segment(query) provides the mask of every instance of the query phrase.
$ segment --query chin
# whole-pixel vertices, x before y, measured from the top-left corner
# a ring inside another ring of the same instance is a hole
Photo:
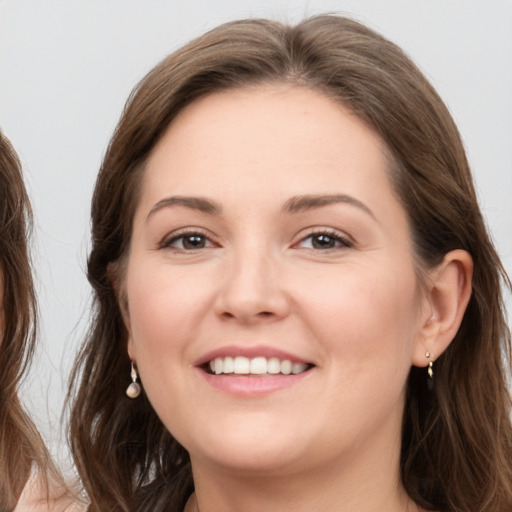
[[[311,444],[314,450],[314,444],[301,439],[304,433],[299,436],[294,434],[293,430],[285,427],[259,428],[246,428],[243,424],[236,429],[212,430],[209,436],[202,438],[201,442],[186,446],[189,443],[184,443],[190,455],[193,464],[195,460],[209,461],[208,463],[228,471],[234,471],[245,475],[286,473],[300,466],[307,448]],[[216,436],[215,432],[222,432]]]
[[[270,450],[265,447],[258,449],[250,449],[238,451],[234,448],[231,452],[225,453],[219,453],[211,451],[203,455],[209,464],[226,473],[233,473],[237,476],[242,477],[266,477],[289,474],[295,472],[304,465],[297,453],[287,451],[286,453]],[[192,453],[191,455],[192,467],[196,459]]]

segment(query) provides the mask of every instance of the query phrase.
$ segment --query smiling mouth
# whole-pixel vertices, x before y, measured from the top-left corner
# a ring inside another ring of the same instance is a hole
[[[249,358],[242,356],[232,357],[228,356],[215,358],[201,367],[209,374],[214,375],[296,375],[306,372],[311,369],[315,365],[299,362],[293,362],[288,359],[280,359],[276,357],[261,357]]]

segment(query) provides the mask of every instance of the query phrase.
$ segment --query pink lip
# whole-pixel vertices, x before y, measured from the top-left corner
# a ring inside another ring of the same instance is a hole
[[[312,364],[310,362],[288,352],[271,347],[258,345],[260,346],[225,346],[209,352],[197,360],[194,364],[201,377],[211,386],[225,393],[242,397],[259,396],[292,387],[310,375],[314,369],[298,374],[285,375],[281,374],[273,375],[247,375],[227,374],[213,375],[206,372],[202,369],[203,366],[216,358],[243,356],[248,358],[263,357],[269,358],[276,357],[282,360],[286,359],[294,363]]]
[[[263,357],[269,358],[276,357],[282,360],[286,359],[291,361],[293,363],[304,363],[309,364],[310,362],[285,351],[271,347],[259,345],[261,346],[227,346],[216,349],[200,357],[194,364],[196,366],[201,366],[208,363],[216,358],[243,356],[248,358]]]
[[[242,397],[259,396],[292,387],[308,377],[314,369],[295,375],[239,375],[231,374],[211,375],[198,368],[197,371],[200,372],[200,376],[205,379],[208,384],[220,391],[233,395]]]

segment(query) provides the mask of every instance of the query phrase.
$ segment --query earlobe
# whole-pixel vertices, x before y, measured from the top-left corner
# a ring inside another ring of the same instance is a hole
[[[463,250],[455,250],[446,254],[442,263],[430,272],[425,287],[425,301],[427,305],[419,338],[414,352],[413,365],[420,367],[427,366],[441,355],[446,349],[454,338],[459,328],[471,295],[471,286],[473,270],[473,262],[469,253]]]
[[[120,301],[119,307],[120,305],[121,312],[127,332],[128,336],[127,343],[127,349],[128,355],[131,361],[135,361],[136,360],[133,340],[131,328],[131,324],[130,319],[128,312],[128,306],[124,307]]]
[[[120,277],[119,264],[116,262],[112,263],[112,262],[107,265],[107,276],[109,280],[115,295],[116,295],[121,314],[125,325],[129,333],[130,332],[129,317],[128,311],[128,307],[126,295],[123,284],[121,282]]]
[[[128,334],[127,350],[130,360],[135,361],[131,331],[131,327],[128,304],[126,293],[123,285],[120,280],[119,264],[116,262],[107,264],[107,275],[117,299],[118,304],[121,315]]]
[[[135,361],[136,361],[135,353],[133,341],[131,334],[130,333],[128,338],[127,345],[127,351],[129,358],[132,362]]]

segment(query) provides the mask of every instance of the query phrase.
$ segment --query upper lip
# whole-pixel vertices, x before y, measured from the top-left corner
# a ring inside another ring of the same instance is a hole
[[[246,346],[232,345],[230,346],[220,347],[205,354],[195,361],[194,366],[202,366],[217,358],[232,357],[242,356],[250,359],[258,357],[264,357],[268,358],[275,357],[281,360],[289,360],[293,363],[299,363],[310,364],[312,363],[298,356],[277,348],[262,345],[254,346]]]

